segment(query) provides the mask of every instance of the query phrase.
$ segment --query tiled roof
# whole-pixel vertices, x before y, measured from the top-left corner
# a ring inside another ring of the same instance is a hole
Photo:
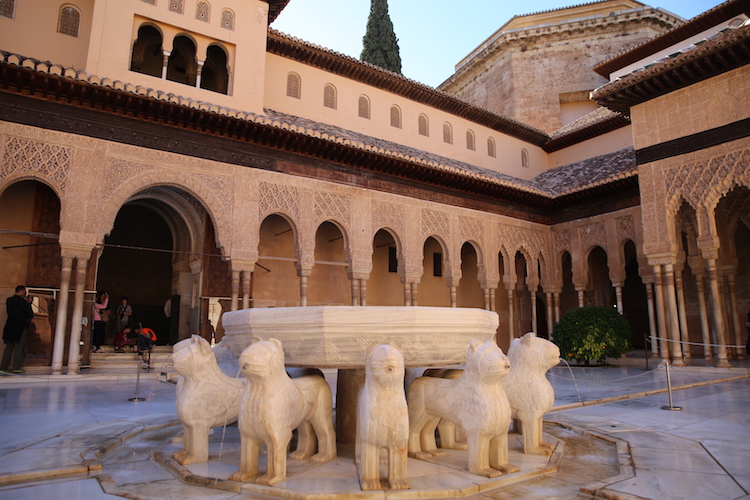
[[[550,135],[550,140],[542,148],[547,152],[552,152],[557,151],[569,146],[621,128],[630,124],[630,120],[619,113],[606,108],[600,107],[593,111],[559,129]]]
[[[554,193],[554,197],[560,197],[611,182],[629,177],[637,176],[637,168],[634,148],[630,147],[619,151],[587,159],[582,161],[548,170],[532,179],[533,184],[539,188]]]

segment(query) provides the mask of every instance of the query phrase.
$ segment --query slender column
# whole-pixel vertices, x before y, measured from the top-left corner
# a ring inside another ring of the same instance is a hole
[[[491,309],[490,290],[488,288],[484,288],[483,291],[484,295],[485,309],[486,310],[490,311]]]
[[[585,303],[585,288],[576,286],[576,290],[578,295],[578,306],[580,307],[584,307]]]
[[[617,312],[622,315],[624,311],[623,305],[622,290],[622,283],[616,283],[618,284],[614,284],[614,286],[616,294],[616,304]]]
[[[204,61],[199,61],[197,62],[197,66],[196,85],[195,83],[196,88],[200,88],[201,84],[202,76],[202,70],[204,65]]]
[[[559,323],[561,315],[560,306],[560,300],[561,292],[554,292],[553,297],[554,295],[554,307],[555,323]]]
[[[531,307],[531,316],[532,330],[535,334],[538,330],[538,320],[536,310],[536,303],[537,299],[536,294],[536,289],[530,291]]]
[[[403,284],[404,302],[404,306],[411,306],[411,284],[407,282],[404,282]]]
[[[414,282],[415,283],[411,283],[411,288],[412,306],[416,307],[418,304],[418,283]]]
[[[250,293],[251,285],[252,271],[247,271],[242,271],[242,308],[247,310],[250,306]]]
[[[171,54],[171,52],[169,51],[163,51],[162,72],[161,78],[166,80],[167,76],[168,61]]]
[[[725,340],[725,330],[723,310],[721,306],[721,297],[719,291],[717,276],[716,259],[706,259],[706,278],[710,292],[710,303],[715,342],[717,345],[717,356],[718,358],[717,367],[730,367],[727,358],[727,352]]]
[[[359,306],[359,293],[360,279],[351,278],[351,306]]]
[[[361,306],[365,306],[367,305],[366,298],[367,284],[366,286],[367,280],[365,279],[361,279],[360,286],[360,304]]]
[[[655,295],[657,312],[659,345],[660,356],[662,360],[669,362],[669,356],[668,343],[666,338],[667,332],[667,326],[666,307],[664,295],[664,291],[662,271],[662,265],[654,265],[655,287]]]
[[[62,257],[61,279],[60,288],[56,304],[56,319],[51,372],[53,375],[62,374],[62,364],[67,316],[70,280],[71,276],[72,257]]]
[[[515,329],[514,327],[515,319],[514,308],[515,310],[514,297],[514,292],[512,288],[507,290],[508,295],[509,319],[509,336],[511,343],[515,336]]]
[[[679,323],[681,335],[683,355],[686,363],[690,362],[692,358],[689,334],[687,323],[686,306],[682,274],[682,269],[675,269],[675,282],[677,297],[679,316]]]
[[[79,370],[80,342],[81,338],[83,309],[84,296],[88,259],[76,258],[76,278],[74,300],[74,307],[71,320],[71,333],[70,338],[67,375],[78,374]],[[91,324],[93,328],[93,318]]]
[[[456,293],[457,287],[455,286],[450,286],[450,297],[451,307],[457,307],[457,300]]]
[[[300,307],[307,307],[308,287],[308,276],[304,275],[300,275]]]
[[[546,298],[547,312],[547,320],[548,336],[549,340],[553,340],[553,329],[554,325],[553,316],[553,295],[550,291],[545,293]]]
[[[230,311],[238,311],[239,301],[240,279],[240,271],[233,270],[231,276],[231,296]]]
[[[649,329],[651,348],[651,357],[658,357],[658,345],[656,340],[657,334],[656,322],[654,304],[654,292],[652,283],[645,283],[647,295],[647,304],[649,320]]]
[[[672,340],[670,348],[672,360],[672,365],[679,367],[684,366],[684,362],[682,356],[682,350],[680,340],[680,326],[676,295],[674,266],[670,263],[665,265],[665,269],[664,278],[666,282],[666,287],[669,312],[669,320],[668,325],[671,340]]]
[[[704,282],[702,274],[695,274],[701,324],[701,329],[704,348],[704,360],[709,361],[713,361],[713,351],[711,345],[711,339],[708,321],[707,308],[704,289]]]
[[[734,337],[734,343],[739,347],[735,348],[737,359],[744,359],[743,349],[740,347],[742,344],[742,330],[738,307],[737,306],[738,303],[736,291],[736,283],[734,274],[729,274],[727,277],[729,293],[729,301],[731,309],[731,318],[733,323]]]

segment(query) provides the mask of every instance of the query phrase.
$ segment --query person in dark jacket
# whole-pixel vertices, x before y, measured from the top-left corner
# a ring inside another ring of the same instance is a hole
[[[31,307],[32,297],[26,297],[26,288],[20,284],[15,290],[15,294],[6,300],[7,314],[7,320],[4,328],[3,337],[5,348],[0,365],[0,372],[9,372],[11,357],[13,361],[13,373],[21,374],[25,372],[21,369],[24,361],[24,353],[26,338],[26,333],[28,322],[33,316],[33,312]]]

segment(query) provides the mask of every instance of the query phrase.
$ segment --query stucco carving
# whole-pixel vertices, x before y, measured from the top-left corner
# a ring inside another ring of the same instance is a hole
[[[409,433],[408,410],[403,388],[405,370],[403,357],[397,348],[391,345],[377,345],[368,352],[365,367],[365,383],[358,397],[356,446],[355,456],[358,460],[360,484],[362,490],[372,490],[381,489],[380,474],[380,449],[386,450],[389,489],[407,489],[407,446]]]
[[[579,227],[579,232],[581,240],[581,248],[585,251],[594,246],[599,246],[605,249],[607,248],[606,233],[605,225],[603,221],[598,221],[587,225]]]
[[[57,187],[61,193],[65,191],[73,156],[73,150],[69,147],[37,141],[16,137],[6,137],[4,148],[4,156],[0,168],[0,179],[4,180],[11,177],[20,177],[36,175],[46,180],[53,186]]]
[[[423,238],[433,234],[436,234],[446,238],[450,235],[450,219],[447,213],[431,210],[423,210],[421,218],[422,220],[422,224]]]
[[[287,214],[291,216],[296,220],[300,220],[300,204],[301,194],[299,189],[295,186],[290,186],[275,184],[264,182],[260,182],[259,191],[259,215],[261,219],[271,213],[279,211]]]
[[[405,211],[403,205],[397,205],[385,202],[372,201],[372,225],[373,229],[376,229],[384,227],[390,227],[401,233],[404,232]]]
[[[635,241],[635,226],[634,217],[631,215],[624,216],[615,218],[615,222],[617,234],[617,238],[618,242],[628,239]]]
[[[545,233],[541,231],[525,227],[498,223],[498,233],[501,241],[506,242],[506,247],[514,251],[512,253],[523,248],[527,250],[530,256],[534,257],[546,254],[545,250]]]
[[[315,204],[315,212],[316,224],[331,218],[336,219],[348,225],[350,224],[351,214],[351,208],[352,202],[351,197],[338,195],[324,192],[315,192],[314,202]]]
[[[299,428],[298,447],[289,457],[293,459],[309,458],[317,462],[325,462],[336,458],[335,432],[332,421],[332,393],[325,379],[315,374],[292,379],[287,375],[284,365],[284,354],[281,342],[276,339],[256,342],[245,349],[239,359],[241,373],[248,379],[241,398],[239,414],[239,426],[241,437],[241,452],[240,469],[229,477],[232,481],[243,481],[253,480],[260,484],[272,485],[286,479],[287,449],[294,429]],[[258,478],[260,445],[265,444],[268,452],[266,473]],[[316,440],[318,444],[318,452],[314,453]]]
[[[461,216],[459,219],[459,234],[462,242],[472,240],[480,243],[484,243],[484,224],[477,218]]]
[[[570,252],[571,248],[570,237],[570,231],[566,229],[567,230],[553,232],[555,245],[555,249],[558,254],[564,251]]]
[[[444,455],[444,451],[438,450],[435,441],[435,430],[442,417],[460,425],[466,431],[468,447],[468,471],[486,477],[496,477],[502,474],[514,472],[519,469],[508,462],[508,444],[507,437],[510,420],[510,407],[503,389],[502,380],[510,371],[510,362],[495,343],[489,340],[484,342],[474,340],[470,344],[466,357],[466,368],[462,376],[455,380],[431,377],[420,377],[411,384],[408,397],[409,413],[409,457],[422,458]]]

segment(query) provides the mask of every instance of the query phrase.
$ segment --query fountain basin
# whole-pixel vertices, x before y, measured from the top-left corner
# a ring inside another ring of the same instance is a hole
[[[367,351],[374,345],[396,342],[402,353],[407,367],[440,366],[463,363],[471,340],[488,340],[495,336],[498,325],[498,313],[480,309],[468,308],[375,306],[315,306],[311,307],[270,308],[248,309],[224,313],[222,321],[229,345],[237,358],[256,336],[264,340],[275,338],[283,343],[286,366],[347,369],[364,368]]]

